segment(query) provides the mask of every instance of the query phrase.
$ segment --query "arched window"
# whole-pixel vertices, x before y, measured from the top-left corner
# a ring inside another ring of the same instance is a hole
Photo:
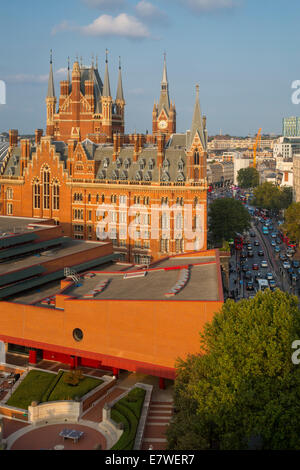
[[[194,165],[198,165],[200,164],[200,160],[199,153],[198,151],[195,151],[194,156]]]
[[[34,184],[33,185],[33,199],[34,209],[40,209],[41,205],[40,196],[40,187],[39,180],[35,180]]]
[[[7,188],[6,193],[6,197],[8,200],[12,200],[13,198],[13,189],[11,188]]]
[[[53,186],[53,209],[55,210],[59,210],[60,206],[60,190],[59,183],[58,181],[54,181]]]
[[[49,167],[45,167],[43,171],[42,179],[43,183],[43,205],[44,209],[49,209],[50,207],[50,169]]]

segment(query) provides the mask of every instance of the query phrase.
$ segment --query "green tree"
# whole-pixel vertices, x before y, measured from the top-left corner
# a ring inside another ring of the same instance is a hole
[[[300,240],[300,203],[292,203],[285,212],[285,221],[283,226],[283,230],[288,234],[291,239],[297,241],[299,244]]]
[[[292,204],[293,200],[293,188],[291,187],[283,187],[281,191],[281,209],[286,209]]]
[[[242,169],[239,170],[237,178],[239,187],[247,189],[257,187],[259,184],[259,175],[258,171],[254,168],[253,167],[250,167]]]
[[[281,207],[280,196],[281,198],[281,192],[279,188],[272,183],[266,182],[256,188],[253,193],[254,196],[253,201],[253,205],[257,207],[275,211],[278,211]]]
[[[291,187],[285,187],[281,188],[269,182],[265,182],[254,190],[254,195],[253,204],[257,207],[272,210],[277,213],[281,209],[287,209],[292,202],[293,196],[293,191]]]
[[[248,211],[241,202],[232,198],[216,199],[210,206],[209,211],[209,228],[213,241],[220,242],[227,241],[234,237],[236,233],[241,233],[245,230],[249,229],[251,225],[251,217]]]
[[[174,396],[175,413],[167,432],[169,449],[180,450],[218,449],[225,450],[241,450],[253,447],[253,442],[257,441],[257,448],[274,450],[287,449],[300,450],[300,365],[294,365],[291,359],[293,351],[291,343],[300,338],[300,315],[297,298],[278,289],[274,292],[269,291],[259,292],[253,300],[243,300],[237,303],[227,299],[220,312],[216,314],[212,322],[206,325],[200,337],[199,355],[191,355],[185,360],[178,360]]]

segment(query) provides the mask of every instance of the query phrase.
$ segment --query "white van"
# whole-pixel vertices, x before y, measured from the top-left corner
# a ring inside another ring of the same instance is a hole
[[[269,288],[269,283],[267,279],[258,279],[258,290],[260,291],[264,291],[264,290]]]

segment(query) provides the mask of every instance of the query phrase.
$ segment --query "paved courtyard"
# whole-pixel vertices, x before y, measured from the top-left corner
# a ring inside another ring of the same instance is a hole
[[[95,429],[78,424],[69,424],[62,424],[50,425],[38,428],[28,432],[17,440],[12,446],[10,450],[56,450],[55,446],[65,446],[60,450],[93,450],[99,443],[104,451],[106,448],[106,440],[104,436]],[[76,443],[68,439],[64,440],[59,434],[64,429],[73,429],[85,432],[82,438]]]

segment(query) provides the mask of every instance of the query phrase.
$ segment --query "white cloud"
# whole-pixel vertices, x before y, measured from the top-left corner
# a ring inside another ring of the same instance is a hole
[[[145,94],[145,90],[141,88],[136,88],[134,89],[128,90],[128,92],[127,93],[131,95],[140,96]]]
[[[82,0],[88,7],[93,8],[98,8],[104,10],[114,10],[118,8],[124,7],[126,3],[125,0]]]
[[[60,32],[70,31],[74,31],[78,29],[78,25],[77,27],[75,24],[65,20],[59,24],[53,27],[52,31],[50,32],[54,35]]]
[[[201,12],[211,11],[219,9],[229,9],[234,7],[238,5],[237,4],[235,0],[180,0],[181,3],[193,9],[194,10]]]
[[[111,35],[132,38],[145,38],[150,36],[149,32],[146,26],[135,17],[130,15],[123,13],[115,17],[108,15],[102,15],[93,21],[90,25],[79,28],[79,29],[83,34],[95,36],[107,36]]]
[[[49,78],[49,74],[40,75],[28,74],[17,74],[13,75],[10,75],[5,78],[6,81],[12,83],[21,83],[25,84],[26,83],[30,84],[47,83]],[[54,78],[61,79],[66,79],[67,73],[67,68],[59,68],[54,74]]]
[[[154,5],[151,3],[145,0],[141,0],[136,6],[136,11],[138,16],[143,19],[148,20],[158,20],[164,18],[166,18],[166,14]]]

